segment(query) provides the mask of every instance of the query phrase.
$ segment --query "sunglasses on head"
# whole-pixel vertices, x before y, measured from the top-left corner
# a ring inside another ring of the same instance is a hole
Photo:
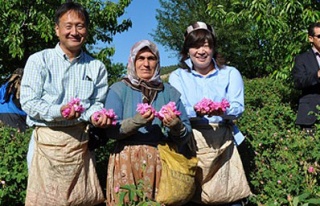
[[[316,35],[312,36],[315,37],[316,37],[320,39],[320,34]]]

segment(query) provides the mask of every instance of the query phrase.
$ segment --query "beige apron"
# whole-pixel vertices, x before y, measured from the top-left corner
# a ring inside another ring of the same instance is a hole
[[[25,206],[76,206],[74,205],[89,206],[103,202],[105,198],[101,189],[94,165],[94,155],[87,149],[88,141],[88,136],[85,130],[87,125],[83,124],[66,127],[36,127],[34,132],[35,146],[33,158],[29,172],[27,192]]]
[[[193,202],[204,203],[210,205],[229,203],[236,201],[249,196],[251,193],[239,154],[234,142],[231,125],[227,125],[209,124],[211,125],[193,126],[193,134],[196,146],[196,155],[198,159],[198,169],[196,175],[196,192],[193,198]]]

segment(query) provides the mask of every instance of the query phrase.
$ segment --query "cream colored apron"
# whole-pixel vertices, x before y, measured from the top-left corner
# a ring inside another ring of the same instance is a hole
[[[94,155],[87,149],[88,141],[88,134],[85,132],[86,128],[86,124],[79,124],[75,126],[47,128],[49,127],[36,127],[34,132],[35,144],[34,153],[29,172],[27,192],[25,204],[27,206],[85,206],[95,205],[104,201],[104,196],[99,183],[94,164]]]

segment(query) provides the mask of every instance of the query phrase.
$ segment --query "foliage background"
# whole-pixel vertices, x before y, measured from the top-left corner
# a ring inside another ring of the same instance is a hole
[[[0,31],[1,29],[0,37],[1,41],[0,48],[0,70],[1,74],[0,83],[13,71],[17,68],[23,68],[28,57],[32,54],[41,50],[54,47],[58,41],[54,31],[54,16],[55,10],[63,3],[67,0],[37,0],[31,1],[9,0],[0,0]],[[112,64],[110,58],[115,52],[114,48],[97,46],[100,43],[111,43],[115,35],[129,29],[132,25],[131,19],[124,19],[118,23],[118,17],[122,16],[126,8],[131,2],[131,0],[106,1],[98,0],[77,0],[77,2],[83,5],[88,11],[90,15],[90,24],[89,35],[85,49],[93,56],[104,62],[108,70],[111,82],[118,78],[122,74],[125,66],[121,64]]]
[[[299,128],[295,126],[298,93],[293,88],[290,83],[279,80],[275,80],[269,77],[249,80],[245,79],[245,101],[246,109],[242,117],[238,123],[240,130],[246,135],[246,143],[239,148],[252,190],[255,195],[250,200],[256,205],[293,205],[293,198],[303,194],[312,194],[311,197],[318,198],[316,206],[320,204],[319,168],[320,152],[320,134],[318,129],[315,137],[311,137],[301,132]],[[313,173],[308,172],[309,167],[316,168]],[[308,202],[300,200],[300,204]]]
[[[26,194],[27,180],[27,163],[26,159],[28,148],[28,143],[30,139],[31,135],[31,130],[29,130],[25,133],[20,133],[15,129],[9,128],[11,127],[6,127],[1,124],[0,127],[0,132],[1,136],[0,141],[0,149],[1,153],[0,162],[0,205],[3,206],[7,205],[10,206],[20,206],[24,205],[24,199]]]
[[[289,78],[293,62],[294,56],[304,50],[309,46],[307,39],[306,30],[310,23],[320,20],[320,0],[258,0],[220,0],[222,1],[208,0],[197,1],[195,0],[159,0],[161,5],[161,9],[158,9],[156,18],[158,22],[157,28],[153,34],[155,41],[175,51],[180,51],[183,44],[183,35],[188,25],[197,21],[203,21],[213,26],[217,35],[218,42],[218,46],[217,50],[225,55],[230,65],[234,66],[240,70],[242,74],[248,78],[264,77],[271,74],[278,78],[285,79]]]
[[[320,205],[319,167],[320,149],[320,125],[316,124],[318,130],[315,137],[306,136],[294,124],[299,93],[294,89],[290,80],[290,73],[295,55],[305,50],[309,45],[307,41],[306,28],[312,22],[320,20],[320,0],[314,0],[223,0],[219,1],[209,0],[159,0],[161,5],[157,15],[158,25],[153,36],[157,42],[176,51],[180,50],[185,29],[192,21],[203,21],[213,25],[218,37],[218,51],[225,55],[229,64],[238,68],[244,77],[245,83],[245,112],[237,124],[246,137],[246,141],[239,148],[253,194],[249,201],[249,205]],[[1,80],[18,67],[22,67],[30,54],[48,47],[53,47],[57,41],[53,29],[53,18],[54,10],[64,0],[38,0],[34,1],[0,0],[0,27],[1,31],[0,62]],[[31,133],[31,128],[24,134],[18,133],[13,129],[0,126],[0,148],[2,152],[0,163],[0,205],[17,206],[24,205],[24,201],[27,177],[26,154]],[[91,36],[85,49],[105,63],[109,73],[110,84],[118,79],[124,72],[124,65],[112,63],[109,58],[114,52],[114,48],[97,48],[96,43],[100,41],[110,43],[115,35],[130,28],[132,23],[128,18],[119,23],[118,19],[132,0],[107,1],[93,0],[78,0],[90,11],[92,23],[90,32]],[[98,174],[101,181],[101,186],[105,189],[106,170],[109,153],[113,147],[113,142],[109,142],[106,147],[96,149]],[[176,66],[163,68],[162,72],[163,76],[177,67]]]
[[[253,195],[249,200],[249,205],[294,205],[294,201],[299,205],[305,204],[314,205],[319,205],[320,201],[320,167],[319,163],[320,157],[320,127],[315,137],[311,137],[304,134],[294,124],[296,112],[296,104],[297,92],[285,82],[267,77],[268,78],[245,79],[245,102],[246,108],[245,112],[237,124],[242,132],[246,137],[246,141],[238,147],[240,152]],[[26,154],[31,133],[29,129],[26,134],[17,133],[13,128],[1,127],[0,130],[1,135],[0,146],[2,153],[0,164],[0,205],[12,206],[23,205],[27,180]],[[106,176],[108,156],[113,147],[113,142],[109,141],[107,145],[96,150],[97,162],[97,170],[102,187],[105,191]],[[314,168],[311,172],[310,167]]]

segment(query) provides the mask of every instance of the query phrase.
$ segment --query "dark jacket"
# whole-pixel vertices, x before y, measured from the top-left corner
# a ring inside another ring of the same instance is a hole
[[[317,117],[309,112],[319,112],[316,108],[317,105],[320,105],[320,80],[317,73],[319,69],[319,66],[317,61],[316,56],[312,49],[309,50],[299,55],[295,59],[295,63],[292,71],[292,75],[294,82],[294,87],[302,91],[299,101],[298,113],[297,114],[296,124],[299,125],[312,126],[316,121]]]

